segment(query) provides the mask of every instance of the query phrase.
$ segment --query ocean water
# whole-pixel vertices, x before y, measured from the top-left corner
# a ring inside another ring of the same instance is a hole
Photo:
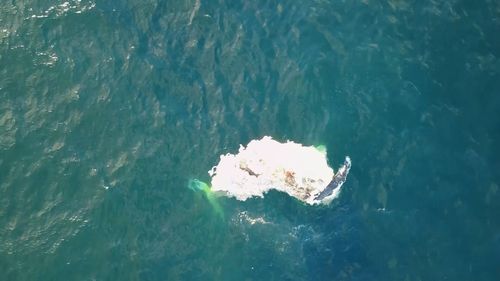
[[[476,280],[498,280],[500,274],[500,2],[492,0],[288,1],[38,0],[0,1],[0,280]],[[265,197],[241,202],[231,198],[217,198],[187,188],[191,178],[209,182],[208,170],[218,162],[220,154],[237,152],[238,146],[267,134],[280,141],[288,139],[308,145],[325,145],[329,162],[335,169],[349,154],[354,164],[340,196],[328,206],[308,206],[283,193],[271,192]]]

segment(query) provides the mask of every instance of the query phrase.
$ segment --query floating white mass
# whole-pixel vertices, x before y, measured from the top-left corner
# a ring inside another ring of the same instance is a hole
[[[259,140],[253,140],[245,147],[241,145],[238,154],[231,154],[221,155],[220,162],[209,171],[211,178],[211,190],[243,201],[254,196],[263,197],[266,192],[272,189],[284,192],[308,204],[328,203],[339,195],[341,186],[345,181],[351,165],[350,157],[346,157],[345,161],[336,174],[333,169],[328,166],[326,155],[326,151],[322,151],[313,146],[305,146],[289,141],[281,143],[267,136]]]

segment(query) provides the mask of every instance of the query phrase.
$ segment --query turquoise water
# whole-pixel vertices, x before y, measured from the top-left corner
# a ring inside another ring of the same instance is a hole
[[[498,1],[373,1],[163,1],[34,0],[0,2],[0,270],[3,280],[497,280],[500,275],[500,163],[499,159],[500,121],[500,5]],[[272,191],[264,198],[242,202],[229,198],[210,199],[205,192],[188,189],[190,179],[210,180],[207,173],[223,153],[234,153],[240,145],[265,135],[310,145],[326,145],[330,164],[336,168],[348,154],[354,163],[340,197],[328,206],[307,206],[284,194]]]

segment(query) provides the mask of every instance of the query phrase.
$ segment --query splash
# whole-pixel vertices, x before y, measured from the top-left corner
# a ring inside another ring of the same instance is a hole
[[[327,164],[326,150],[325,146],[306,146],[293,142],[281,143],[267,136],[259,140],[253,140],[245,147],[241,145],[238,154],[231,154],[221,155],[219,163],[209,171],[211,178],[211,191],[220,194],[244,201],[252,197],[263,197],[269,190],[274,189],[288,194],[308,204],[327,204],[339,195],[341,186],[345,181],[351,165],[350,157],[346,157],[345,161],[336,174]]]

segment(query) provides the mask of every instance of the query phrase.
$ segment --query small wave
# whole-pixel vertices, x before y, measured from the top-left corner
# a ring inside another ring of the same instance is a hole
[[[232,220],[241,223],[245,222],[251,225],[260,224],[271,224],[263,217],[254,217],[250,215],[249,215],[247,211],[242,211],[238,213],[235,219]]]
[[[93,2],[82,2],[82,0],[74,0],[72,1],[66,1],[58,5],[52,6],[38,14],[34,14],[27,18],[47,18],[51,17],[55,18],[60,17],[72,12],[78,14],[85,12],[94,8],[96,4]]]

